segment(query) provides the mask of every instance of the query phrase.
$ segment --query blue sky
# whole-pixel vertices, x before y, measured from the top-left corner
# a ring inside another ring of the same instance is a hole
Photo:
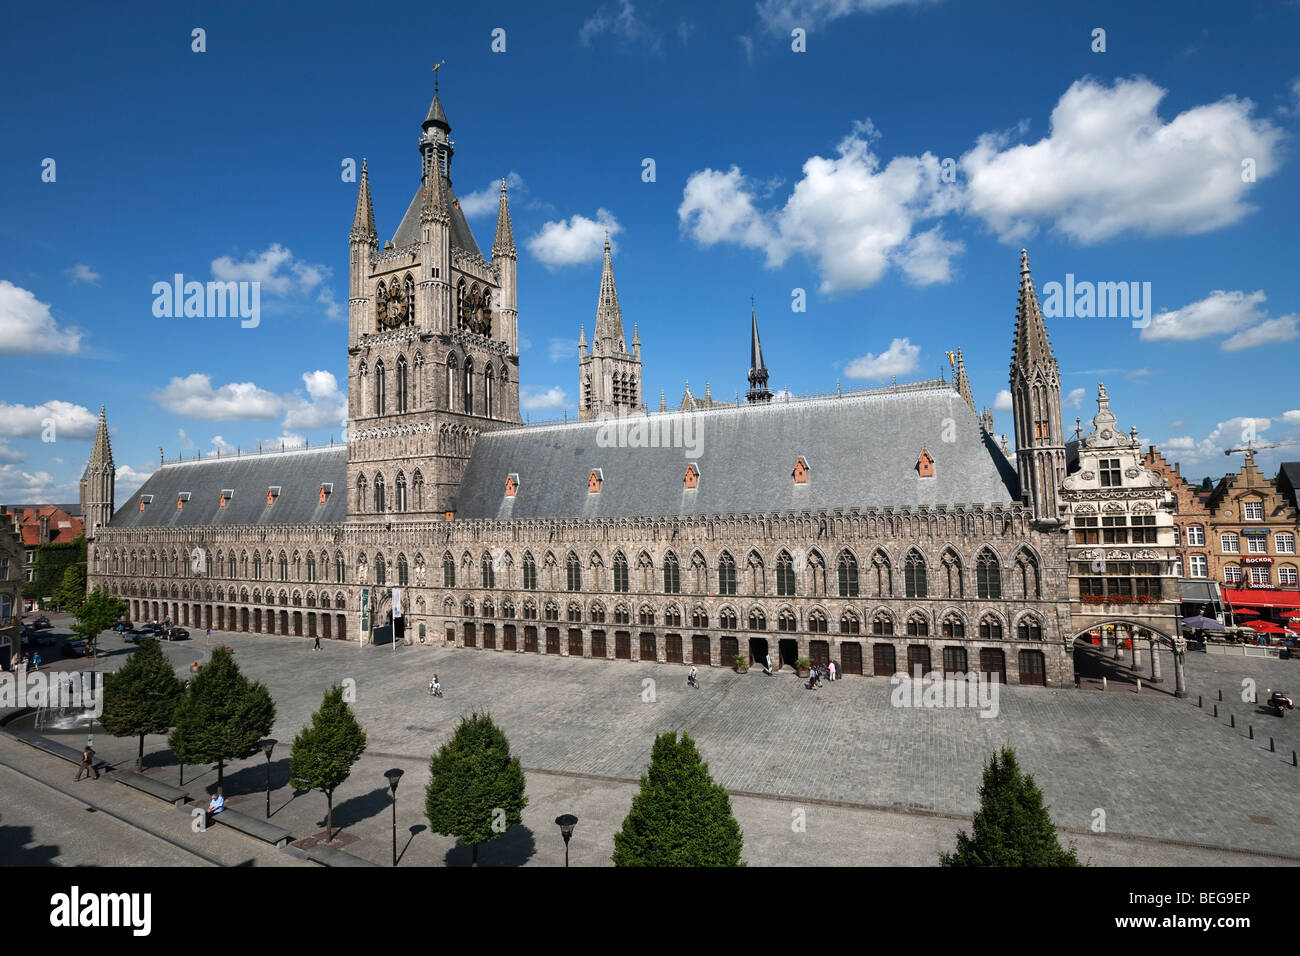
[[[456,149],[452,179],[484,251],[492,246],[495,180],[510,177],[519,274],[522,385],[532,420],[575,411],[577,329],[593,324],[604,229],[610,229],[625,325],[640,324],[647,404],[679,403],[685,382],[724,398],[746,388],[750,295],[755,297],[772,386],[800,394],[946,376],[945,350],[963,348],[977,404],[994,406],[998,430],[1013,431],[1005,400],[1021,246],[1028,247],[1036,282],[1150,282],[1153,321],[1143,330],[1124,317],[1049,317],[1067,420],[1092,418],[1098,381],[1106,382],[1116,414],[1199,478],[1241,463],[1224,457],[1251,418],[1261,441],[1300,440],[1296,148],[1300,117],[1300,65],[1294,56],[1300,4],[1056,4],[799,0],[673,5],[591,0],[551,5],[159,4],[14,8],[0,43],[6,149],[0,152],[0,360],[0,501],[74,501],[100,403],[107,404],[122,501],[166,455],[340,437],[346,366],[347,239],[357,192],[341,164],[368,157],[380,238],[391,237],[419,181],[417,137],[432,94],[435,62]],[[263,279],[262,321],[154,317],[152,285],[177,273],[198,281],[227,276]],[[1264,469],[1300,457],[1298,446],[1259,454]],[[491,50],[495,29],[504,30],[505,52]],[[204,30],[205,51],[193,51],[193,29]],[[801,288],[807,311],[791,310]]]

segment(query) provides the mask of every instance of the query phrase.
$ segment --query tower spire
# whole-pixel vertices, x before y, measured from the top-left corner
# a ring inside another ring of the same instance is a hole
[[[598,299],[595,328],[593,336],[593,344],[599,342],[607,352],[614,352],[616,344],[618,352],[625,352],[624,335],[616,286],[612,266],[611,248],[608,233],[606,233],[604,245],[603,267]]]
[[[367,161],[363,158],[361,177],[351,236],[352,240],[377,240],[377,236],[368,176]]]
[[[752,403],[761,403],[770,402],[773,396],[767,385],[769,374],[763,360],[759,335],[756,319],[756,309],[751,297],[751,364],[749,369],[748,378],[751,386],[747,394],[747,402]]]
[[[958,392],[971,409],[975,412],[975,408],[961,347],[957,351],[956,370],[954,385]]]
[[[511,219],[508,204],[506,180],[502,178],[501,184],[495,240],[493,246],[493,259],[502,254],[516,254],[516,249],[513,236]]]

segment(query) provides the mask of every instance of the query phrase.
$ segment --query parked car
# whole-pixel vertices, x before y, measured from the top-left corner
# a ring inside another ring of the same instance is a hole
[[[132,624],[128,621],[119,621],[112,627],[112,631],[125,633],[134,629]]]
[[[151,630],[143,627],[139,627],[126,632],[123,636],[124,640],[131,643],[136,643],[143,638],[152,638],[156,637],[155,633]]]
[[[88,655],[89,651],[87,642],[83,639],[76,639],[64,643],[64,657],[83,657]]]
[[[186,640],[190,639],[190,632],[184,628],[180,627],[173,627],[169,633],[170,640]]]
[[[42,615],[42,616],[38,618],[30,625],[32,629],[43,629],[52,628],[52,624],[47,617]]]
[[[55,645],[60,641],[57,637],[51,634],[43,634],[35,638],[35,642],[37,646],[46,647],[50,647]]]

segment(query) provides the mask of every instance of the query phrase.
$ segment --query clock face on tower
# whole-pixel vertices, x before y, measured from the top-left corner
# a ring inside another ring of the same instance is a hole
[[[381,325],[385,328],[391,329],[399,327],[408,321],[409,306],[406,298],[399,286],[395,283],[381,293],[378,303],[378,312]]]

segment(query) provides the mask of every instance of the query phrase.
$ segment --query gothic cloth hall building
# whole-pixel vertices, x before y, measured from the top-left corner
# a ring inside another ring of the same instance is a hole
[[[627,340],[607,244],[591,341],[579,334],[579,420],[527,427],[520,421],[517,256],[504,182],[490,261],[481,252],[453,191],[451,127],[436,94],[422,126],[418,188],[391,241],[379,243],[364,163],[350,242],[347,445],[166,463],[114,514],[111,481],[90,484],[87,505],[114,515],[93,530],[90,582],[127,599],[133,616],[251,633],[384,641],[394,632],[408,642],[444,642],[488,652],[512,652],[731,666],[738,654],[788,667],[798,657],[838,661],[845,674],[891,675],[898,671],[990,672],[1009,682],[1059,684],[1070,682],[1079,592],[1067,553],[1073,495],[1065,482],[1077,453],[1062,431],[1059,375],[1023,253],[1011,373],[1017,448],[1012,458],[993,436],[991,415],[977,415],[962,359],[954,362],[954,381],[935,380],[802,401],[772,396],[754,319],[747,401],[689,403],[676,412],[647,413],[643,402],[639,326]],[[1176,594],[1172,562],[1143,564],[1144,588]],[[1135,463],[1116,480],[1149,478],[1133,455]],[[94,456],[88,475],[104,473]]]

